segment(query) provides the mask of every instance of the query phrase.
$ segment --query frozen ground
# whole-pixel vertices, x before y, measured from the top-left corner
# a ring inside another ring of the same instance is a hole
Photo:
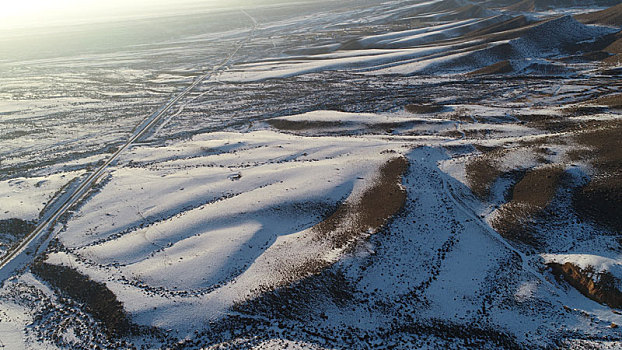
[[[124,29],[137,34],[111,46],[72,48],[35,57],[24,49],[0,63],[0,170],[0,214],[2,253],[9,251],[29,229],[122,146],[144,120],[204,74],[210,74],[173,105],[152,128],[119,155],[93,187],[42,234],[37,246],[16,254],[20,269],[4,280],[0,292],[0,344],[8,348],[302,348],[620,348],[620,253],[619,229],[614,217],[599,216],[576,201],[579,197],[617,205],[615,196],[598,197],[602,188],[618,193],[620,109],[602,101],[620,95],[619,67],[601,62],[620,35],[620,27],[583,24],[567,14],[589,10],[569,3],[548,11],[528,12],[506,8],[511,2],[440,1],[254,5],[230,11],[197,13],[188,17],[152,18]],[[150,28],[172,28],[186,22],[175,34],[142,33]],[[603,288],[604,278],[613,277],[615,289]]]

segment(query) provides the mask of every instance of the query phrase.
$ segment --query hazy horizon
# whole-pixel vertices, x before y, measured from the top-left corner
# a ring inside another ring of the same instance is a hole
[[[220,0],[183,0],[179,3],[168,0],[158,0],[146,6],[146,0],[140,0],[129,5],[124,5],[118,0],[108,3],[97,0],[89,0],[88,3],[98,5],[93,7],[66,8],[60,7],[50,13],[38,14],[46,18],[36,23],[37,11],[23,15],[21,24],[10,26],[2,17],[7,18],[7,14],[0,15],[0,45],[4,49],[0,56],[0,63],[59,57],[71,55],[111,52],[136,45],[145,45],[176,40],[187,36],[211,34],[247,28],[252,22],[238,9],[256,10],[278,4],[281,9],[283,4],[291,5],[305,3],[310,1],[268,0],[255,1],[245,0],[224,1]],[[72,0],[62,0],[56,4],[70,4]]]
[[[131,19],[178,15],[197,11],[201,12],[234,9],[241,6],[250,7],[268,5],[276,3],[296,3],[309,1],[267,0],[254,1],[246,0],[235,0],[231,1],[221,0],[138,0],[130,2],[119,0],[104,1],[100,0],[54,0],[50,1],[36,0],[26,0],[18,2],[3,1],[0,13],[0,38],[8,32],[18,30],[37,29],[52,27],[119,21]]]

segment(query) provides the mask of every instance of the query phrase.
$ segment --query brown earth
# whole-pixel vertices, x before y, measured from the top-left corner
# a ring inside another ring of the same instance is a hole
[[[598,99],[594,100],[594,103],[600,105],[605,105],[611,108],[620,109],[622,109],[622,94],[614,94],[616,95],[611,95],[598,98]]]
[[[491,65],[471,72],[466,75],[469,76],[486,75],[503,74],[510,73],[514,71],[514,70],[509,60],[504,60]]]
[[[531,221],[548,206],[554,198],[561,181],[564,170],[561,166],[547,166],[527,171],[523,177],[513,188],[511,199],[499,209],[499,213],[492,222],[492,226],[503,236],[510,239],[533,246],[537,246],[540,244],[538,239],[535,234],[531,231],[530,226]]]
[[[617,54],[604,59],[604,60],[601,61],[607,66],[615,66],[622,65],[622,52],[621,54]]]
[[[371,230],[376,231],[381,227],[402,208],[406,200],[406,192],[401,183],[402,177],[408,167],[408,162],[405,157],[399,157],[389,160],[380,170],[379,177],[375,182],[362,196],[357,203],[345,203],[336,210],[330,217],[313,227],[313,231],[317,234],[318,239],[330,241],[335,248],[343,248],[356,237]]]
[[[310,229],[312,242],[329,245],[330,249],[348,249],[360,237],[371,232],[377,232],[393,216],[402,208],[406,200],[406,193],[401,184],[403,175],[408,168],[408,162],[405,157],[401,156],[391,159],[381,167],[377,178],[374,182],[362,195],[358,200],[347,200],[341,205],[327,218]],[[262,294],[314,275],[320,274],[333,264],[319,256],[307,258],[302,264],[280,264],[276,261],[273,269],[277,270],[282,279],[275,285],[264,285],[253,291]]]
[[[584,60],[589,61],[602,61],[611,57],[611,54],[608,53],[603,51],[591,51],[581,54],[579,57]],[[576,59],[577,56],[570,56],[570,57],[562,59],[561,61],[570,60]]]
[[[606,66],[619,66],[622,62],[622,31],[614,35],[612,41],[605,47],[601,49],[601,52],[608,54],[607,57],[602,57],[604,58],[598,59]]]
[[[548,167],[538,168],[527,172],[523,178],[514,186],[512,200],[539,208],[543,208],[548,205],[555,195],[559,181],[564,170],[561,166]]]
[[[465,36],[472,37],[488,35],[519,28],[524,27],[530,24],[529,20],[525,16],[519,15],[521,16],[514,17],[510,19],[472,32]]]
[[[613,42],[602,51],[608,52],[614,54],[621,54],[622,52],[622,33],[618,33],[616,36],[618,39]]]
[[[496,159],[502,156],[506,151],[502,149],[493,149],[485,153],[470,160],[466,165],[466,174],[469,185],[473,193],[483,200],[487,200],[490,196],[490,190],[492,185],[502,173],[498,166]]]
[[[107,332],[107,337],[114,337],[120,335],[127,335],[131,333],[133,326],[124,310],[123,305],[116,297],[114,293],[108,289],[106,285],[92,280],[88,277],[69,267],[49,264],[39,260],[33,264],[31,269],[33,273],[57,289],[63,294],[68,296],[84,305],[87,311],[95,318],[102,322]]]
[[[598,24],[618,26],[622,26],[622,3],[615,6],[599,11],[583,14],[576,15],[575,18],[579,21],[588,24]]]
[[[442,0],[440,1],[427,6],[425,9],[425,13],[434,12],[439,12],[452,11],[458,8],[462,8],[463,3],[460,2],[456,0]]]
[[[531,127],[555,133],[580,130],[581,126],[580,122],[573,121],[563,116],[543,114],[541,115],[534,114],[530,115],[519,115],[516,117]],[[538,144],[542,144],[550,140],[544,138],[535,142]],[[574,110],[567,110],[566,113],[574,115]]]
[[[578,215],[585,219],[589,219],[598,223],[609,227],[618,232],[622,232],[622,181],[622,132],[622,121],[617,120],[604,124],[600,128],[579,134],[575,137],[576,141],[589,148],[589,150],[577,151],[572,155],[575,159],[579,159],[591,163],[595,171],[590,182],[574,194],[573,205]]]
[[[293,131],[310,130],[315,129],[343,127],[344,123],[337,121],[333,122],[325,121],[293,121],[282,119],[275,118],[277,119],[271,119],[266,122],[273,127],[280,130]]]
[[[481,6],[473,4],[469,4],[452,10],[447,13],[440,16],[436,19],[445,21],[452,20],[458,20],[486,17],[488,16],[488,10]]]
[[[444,107],[442,105],[430,104],[409,104],[405,106],[405,110],[410,113],[416,114],[433,113],[437,113],[442,111]]]
[[[359,132],[366,133],[392,133],[395,129],[406,128],[413,128],[418,124],[422,124],[422,121],[403,121],[393,122],[369,123],[358,123],[355,121],[348,121],[344,122],[340,121],[294,121],[276,118],[266,121],[269,125],[281,131],[300,132],[316,131],[320,132],[337,133],[341,135],[345,132],[355,133]],[[343,129],[348,128],[348,130]]]
[[[535,1],[533,0],[524,0],[511,5],[506,7],[507,10],[513,11],[530,12],[535,11],[536,7],[535,6]]]

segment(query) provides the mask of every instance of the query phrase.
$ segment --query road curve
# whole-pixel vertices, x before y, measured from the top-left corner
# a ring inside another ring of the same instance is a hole
[[[209,79],[228,64],[241,48],[252,39],[258,24],[256,20],[245,11],[240,11],[252,21],[252,27],[246,40],[235,46],[234,50],[219,64],[206,73],[197,77],[194,82],[170,100],[138,125],[130,138],[99,167],[81,182],[71,193],[60,197],[60,203],[53,204],[55,208],[52,212],[47,214],[37,227],[14,247],[10,249],[0,261],[0,284],[12,276],[15,271],[25,266],[33,260],[35,256],[34,248],[40,243],[45,242],[59,218],[81,199],[105,173],[108,166],[118,159],[119,155],[148,132],[151,128],[159,122],[166,113],[179,101],[187,95],[202,82]]]

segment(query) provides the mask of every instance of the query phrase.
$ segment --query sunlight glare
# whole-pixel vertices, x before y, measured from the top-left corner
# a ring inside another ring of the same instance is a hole
[[[111,19],[143,14],[176,7],[183,4],[202,2],[198,0],[185,0],[179,1],[167,0],[42,0],[0,0],[0,28],[23,27],[40,27],[52,24],[83,23],[105,19]],[[201,3],[214,3],[215,1],[206,0]]]

